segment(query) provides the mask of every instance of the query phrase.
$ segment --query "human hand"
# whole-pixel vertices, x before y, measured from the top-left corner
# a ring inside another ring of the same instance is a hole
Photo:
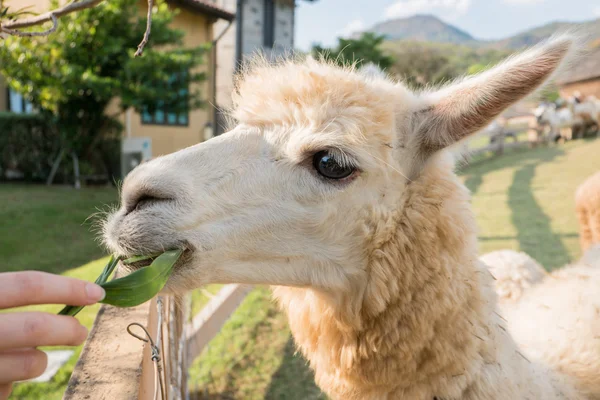
[[[39,312],[15,312],[13,313],[0,313],[0,400],[5,400],[10,393],[12,382],[34,378],[42,374],[47,366],[47,358],[45,353],[35,348],[39,346],[56,346],[60,345],[75,346],[83,343],[87,336],[87,329],[73,317]],[[103,289],[94,283],[37,271],[26,271],[23,272],[0,273],[0,310],[27,305],[46,304],[90,305],[102,300],[105,294]]]

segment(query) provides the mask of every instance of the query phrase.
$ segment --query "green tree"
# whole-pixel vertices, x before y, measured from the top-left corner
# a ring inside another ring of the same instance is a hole
[[[340,65],[350,64],[354,63],[359,66],[371,62],[385,70],[392,66],[394,62],[392,57],[384,53],[381,46],[385,39],[384,36],[380,36],[370,32],[364,32],[359,39],[350,39],[338,38],[338,44],[333,49],[325,48],[319,45],[314,45],[311,52],[314,57],[322,57],[336,61]]]
[[[449,43],[440,43],[404,40],[384,42],[383,49],[395,59],[394,65],[390,69],[390,73],[394,74],[413,87],[419,88],[430,85],[439,85],[457,78],[468,72],[469,74],[479,72],[496,63],[509,53],[485,48],[475,48],[468,46]]]
[[[400,45],[389,50],[393,52],[396,61],[391,69],[391,72],[402,79],[405,83],[413,87],[418,88],[431,84],[437,84],[451,79],[457,75],[454,68],[454,64],[450,62],[449,56],[435,47],[419,42],[406,41]]]
[[[44,38],[7,37],[0,48],[0,71],[12,89],[20,93],[42,113],[50,116],[56,128],[60,151],[53,166],[58,166],[65,154],[72,154],[74,158],[97,156],[103,141],[106,137],[120,132],[119,115],[130,107],[139,112],[153,112],[157,106],[167,106],[178,113],[203,105],[196,85],[189,85],[206,79],[198,70],[205,48],[182,48],[183,32],[169,27],[176,12],[169,9],[164,1],[159,1],[153,10],[151,35],[143,56],[136,59],[133,55],[145,31],[146,19],[140,15],[137,0],[111,0],[96,7],[65,16],[61,20],[57,31]],[[107,154],[102,154],[105,166],[109,168]]]
[[[487,65],[486,65],[479,63],[471,65],[468,69],[467,72],[468,75],[473,75],[478,74],[485,71],[486,70],[491,66]]]

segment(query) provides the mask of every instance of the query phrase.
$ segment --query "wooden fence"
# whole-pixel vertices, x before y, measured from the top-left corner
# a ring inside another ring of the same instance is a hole
[[[221,328],[225,322],[252,288],[240,285],[225,285],[196,316],[189,316],[190,304],[189,297],[177,299],[171,296],[160,296],[135,308],[122,309],[104,305],[100,309],[78,362],[71,377],[63,399],[68,400],[94,399],[119,400],[182,400],[188,398],[187,381],[187,371],[189,366]]]

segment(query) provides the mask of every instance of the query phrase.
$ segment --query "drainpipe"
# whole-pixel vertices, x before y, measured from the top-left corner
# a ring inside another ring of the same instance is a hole
[[[244,0],[237,0],[236,11],[236,44],[235,67],[234,72],[237,72],[241,65],[243,53],[242,49],[243,33],[243,6]]]
[[[128,138],[132,137],[131,136],[131,115],[132,109],[133,108],[129,107],[126,112],[126,124],[125,122],[126,128],[126,133]]]
[[[217,93],[217,46],[218,42],[225,34],[233,24],[234,20],[228,22],[228,25],[224,29],[212,42],[212,78],[213,82],[212,93],[213,119],[213,135],[216,135],[218,131],[217,122],[218,116],[217,99],[216,101]]]

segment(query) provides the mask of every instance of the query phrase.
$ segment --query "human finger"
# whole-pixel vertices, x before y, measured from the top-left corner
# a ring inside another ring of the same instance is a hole
[[[0,314],[0,351],[4,350],[28,347],[47,346],[56,346],[60,345],[69,346],[73,346],[81,344],[87,336],[87,329],[78,322],[74,317],[38,312],[22,312],[20,313],[6,313]]]
[[[13,272],[0,274],[0,309],[37,304],[52,304],[85,305],[93,304],[103,299],[105,295],[104,289],[94,283],[39,271],[24,271],[22,272]]]
[[[23,350],[15,350],[0,352],[0,385],[10,384],[12,382],[30,379],[40,376],[45,371],[47,364],[47,355],[42,351],[35,349],[25,349]]]

